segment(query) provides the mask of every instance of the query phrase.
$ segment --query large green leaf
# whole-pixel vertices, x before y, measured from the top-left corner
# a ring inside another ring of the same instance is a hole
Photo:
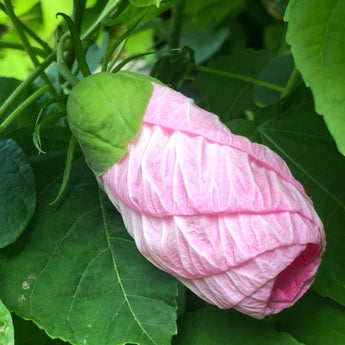
[[[209,306],[187,314],[183,315],[179,321],[179,334],[174,338],[173,345],[209,345],[213,344],[222,345],[256,345],[260,344],[271,345],[296,345],[301,344],[289,334],[277,331],[263,320],[259,321],[243,315],[233,310],[222,310]]]
[[[65,151],[60,148],[65,146],[65,142],[60,143],[61,133],[48,132],[42,139],[46,144],[46,148],[53,146],[54,150],[47,151],[47,159],[29,155],[38,178],[42,176],[45,180],[39,187],[39,200],[36,214],[27,230],[14,245],[1,252],[0,263],[1,272],[0,281],[0,295],[12,311],[25,318],[32,320],[52,337],[57,337],[75,344],[110,345],[132,343],[147,345],[157,344],[161,345],[170,344],[171,337],[176,331],[175,321],[176,315],[175,304],[176,284],[174,279],[152,266],[139,253],[124,227],[120,216],[99,189],[93,176],[80,157],[74,164],[70,184],[63,198],[53,206],[48,205],[58,193]],[[57,139],[54,144],[54,134]]]
[[[12,320],[10,312],[2,302],[0,299],[0,345],[14,345],[14,333]]]
[[[308,293],[302,300],[298,302],[294,308],[291,308],[274,317],[274,321],[278,328],[281,330],[290,332],[295,338],[307,345],[323,345],[328,344],[337,345],[341,345],[345,344],[345,330],[344,326],[345,322],[345,311],[343,307],[338,304],[319,296],[315,293]]]
[[[251,106],[254,90],[254,85],[250,83],[236,79],[210,74],[211,73],[201,72],[191,86],[202,92],[203,96],[202,106],[215,113],[224,121],[235,118],[246,109]],[[222,56],[212,61],[209,67],[219,71],[230,72],[251,77],[256,78],[265,66],[267,61],[267,54],[263,51],[254,51],[249,49],[237,52],[229,56]]]
[[[21,148],[17,145],[15,141],[10,139],[0,141],[0,225],[0,248],[14,242],[26,227],[34,212],[36,204],[36,198],[34,180],[34,176],[32,171]]]
[[[344,48],[345,44],[345,0],[320,0],[316,4],[314,0],[291,0],[286,13],[285,19],[289,22],[287,36],[287,41],[291,46],[297,67],[300,71],[306,84],[310,87],[314,95],[316,111],[323,115],[329,129],[337,144],[339,150],[345,155],[345,86],[344,82],[345,76],[345,52]]]
[[[344,225],[345,221],[345,159],[338,151],[321,117],[315,114],[312,96],[306,87],[300,87],[292,96],[276,104],[261,110],[256,114],[255,122],[244,120],[229,121],[228,125],[233,132],[240,134],[248,135],[252,140],[260,142],[270,147],[286,160],[295,177],[301,182],[314,203],[316,209],[324,224],[327,240],[327,247],[315,286],[318,292],[345,305],[345,253],[342,246],[345,241]]]

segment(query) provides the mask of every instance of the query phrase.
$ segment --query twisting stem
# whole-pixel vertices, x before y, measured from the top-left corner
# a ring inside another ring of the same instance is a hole
[[[268,82],[263,81],[253,78],[235,73],[223,71],[215,70],[215,69],[203,66],[195,65],[195,69],[199,71],[208,73],[228,78],[235,79],[250,83],[255,85],[262,86],[269,89],[279,92],[284,92],[285,88],[282,87]]]
[[[79,80],[69,69],[66,63],[64,53],[64,49],[66,42],[70,39],[70,35],[69,33],[65,33],[60,39],[58,46],[57,53],[57,59],[58,71],[61,76],[73,86],[75,86],[79,81]]]

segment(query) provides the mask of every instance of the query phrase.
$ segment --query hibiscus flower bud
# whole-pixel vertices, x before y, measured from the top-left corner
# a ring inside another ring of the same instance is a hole
[[[150,78],[140,77],[129,73],[120,72],[110,78],[140,81],[139,93],[146,94],[138,110],[131,110],[136,97],[127,86],[129,101],[116,89],[107,89],[112,106],[107,110],[107,117],[118,116],[118,109],[129,109],[139,119],[137,129],[132,131],[131,138],[125,142],[125,152],[120,157],[110,159],[100,170],[93,169],[108,196],[121,215],[128,231],[133,238],[140,252],[153,264],[174,276],[201,298],[221,308],[233,308],[256,318],[262,318],[292,305],[304,294],[314,281],[325,246],[325,237],[322,223],[303,187],[292,175],[285,162],[266,146],[250,142],[247,138],[232,134],[228,128],[220,122],[217,116],[196,106],[192,100]],[[82,147],[86,145],[78,136],[74,116],[82,116],[81,109],[75,109],[73,104],[82,104],[85,99],[85,92],[91,94],[90,87],[80,86],[78,93],[72,95],[68,110],[71,127]],[[109,134],[111,141],[118,134],[109,127],[106,134],[92,133],[93,138],[105,138]],[[86,153],[87,161],[92,169],[94,158],[89,156],[98,150],[93,148]],[[102,128],[115,119],[105,121],[102,112]],[[132,114],[123,122],[130,123]],[[104,74],[91,76],[98,79]]]

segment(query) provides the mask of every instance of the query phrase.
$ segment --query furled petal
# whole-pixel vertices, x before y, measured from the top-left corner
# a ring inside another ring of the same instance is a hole
[[[314,280],[325,245],[325,240],[322,224],[302,186],[292,175],[285,162],[276,154],[264,146],[252,143],[246,138],[232,134],[219,120],[216,116],[197,107],[190,99],[167,87],[154,84],[154,90],[139,135],[128,145],[128,153],[123,160],[113,166],[102,177],[104,188],[112,202],[121,213],[126,226],[141,253],[156,266],[172,274],[203,299],[222,308],[233,308],[258,318],[277,312],[293,304],[308,288]]]

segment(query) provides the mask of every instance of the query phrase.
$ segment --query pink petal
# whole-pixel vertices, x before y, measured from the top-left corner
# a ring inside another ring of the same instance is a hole
[[[219,120],[216,116],[199,108],[189,99],[174,90],[154,84],[154,92],[146,112],[141,130],[136,139],[128,145],[128,154],[122,161],[116,164],[102,176],[105,191],[122,216],[127,229],[135,241],[140,252],[155,265],[176,277],[203,299],[222,308],[234,308],[254,317],[261,318],[290,306],[307,290],[314,280],[325,245],[323,226],[301,184],[294,179],[285,162],[265,146],[251,143],[248,139],[232,134]]]

